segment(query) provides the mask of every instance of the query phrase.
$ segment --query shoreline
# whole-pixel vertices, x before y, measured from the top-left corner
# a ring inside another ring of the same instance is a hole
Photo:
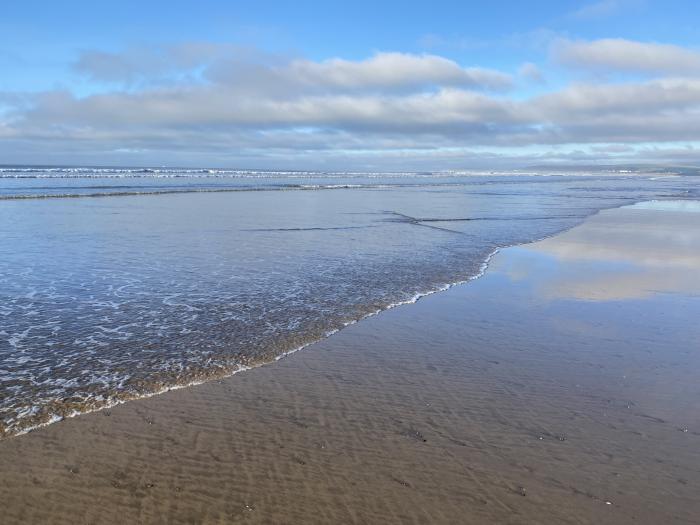
[[[394,303],[367,314],[357,319],[345,322],[340,328],[332,329],[320,338],[306,343],[296,348],[282,353],[267,361],[250,365],[240,365],[236,370],[224,372],[220,375],[214,374],[204,379],[182,384],[174,384],[161,390],[111,402],[93,409],[78,411],[62,416],[55,415],[49,421],[25,428],[19,431],[0,438],[0,442],[4,440],[15,438],[62,421],[116,407],[134,401],[147,399],[174,391],[230,378],[237,374],[258,368],[271,365],[308,347],[319,343],[331,337],[346,328],[400,306],[414,304],[423,298],[446,291],[456,286],[460,286],[482,277],[485,273],[492,258],[502,250],[516,245],[495,248],[487,257],[476,274],[466,279],[443,285],[437,289],[417,294],[411,299]],[[532,242],[537,242],[546,238],[545,237]]]
[[[114,400],[94,408],[84,410],[74,411],[66,415],[54,414],[49,420],[24,428],[17,432],[8,433],[4,436],[0,435],[0,442],[27,434],[36,430],[62,421],[116,407],[134,401],[146,399],[173,391],[205,384],[212,381],[219,381],[256,368],[273,364],[282,359],[298,352],[308,347],[321,342],[348,327],[397,307],[416,303],[423,298],[450,290],[454,287],[465,285],[484,276],[492,259],[501,251],[509,248],[537,243],[564,233],[582,224],[587,220],[609,209],[617,209],[635,205],[645,201],[637,201],[630,204],[599,209],[589,215],[582,217],[579,222],[563,230],[527,242],[501,246],[490,252],[481,264],[477,273],[464,279],[440,285],[437,288],[415,294],[411,299],[395,302],[355,319],[343,323],[341,327],[330,330],[322,336],[293,349],[282,353],[269,360],[258,363],[237,365],[235,370],[216,373],[212,372],[202,379],[180,384],[173,384],[159,390]],[[95,196],[111,196],[98,194]]]
[[[498,253],[509,248],[525,246],[538,243],[565,233],[579,226],[594,217],[605,211],[625,208],[643,203],[670,202],[684,200],[676,198],[647,200],[642,200],[627,204],[599,209],[591,214],[581,218],[579,222],[563,230],[527,242],[501,246],[495,249],[487,255],[475,274],[464,279],[440,285],[437,288],[415,294],[411,299],[395,302],[352,320],[344,322],[342,326],[330,330],[317,339],[312,340],[263,362],[248,364],[237,364],[234,370],[202,372],[203,378],[180,384],[172,384],[160,390],[108,401],[104,404],[90,409],[74,411],[66,415],[55,414],[47,421],[38,423],[0,437],[0,442],[27,434],[58,422],[116,407],[128,403],[145,399],[175,391],[229,378],[240,373],[264,366],[270,365],[282,359],[323,341],[338,333],[348,327],[397,307],[416,303],[423,298],[450,290],[454,287],[466,285],[484,276],[488,269],[491,261]],[[688,202],[695,202],[692,198]]]

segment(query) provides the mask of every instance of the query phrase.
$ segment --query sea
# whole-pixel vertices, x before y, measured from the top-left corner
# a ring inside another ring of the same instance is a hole
[[[642,201],[700,199],[700,177],[691,171],[641,169],[480,171],[368,173],[155,168],[32,167],[0,166],[0,437],[8,437],[74,415],[222,377],[279,359],[370,315],[481,276],[493,254],[501,248],[538,240],[568,229],[601,210]]]

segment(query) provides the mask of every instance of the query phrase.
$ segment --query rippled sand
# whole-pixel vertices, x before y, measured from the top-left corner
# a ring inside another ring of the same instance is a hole
[[[501,251],[482,279],[372,317],[281,361],[225,379],[64,421],[0,443],[0,497],[3,523],[353,523],[696,523],[700,512],[700,385],[697,380],[700,365],[700,291],[697,276],[700,259],[700,216],[697,205],[638,206],[602,212],[577,228],[546,241]]]

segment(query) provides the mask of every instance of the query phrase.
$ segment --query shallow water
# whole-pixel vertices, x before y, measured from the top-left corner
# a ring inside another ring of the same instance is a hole
[[[0,181],[0,435],[13,433],[70,414],[226,374],[294,350],[371,313],[476,275],[489,255],[498,248],[542,238],[571,227],[598,210],[653,198],[691,198],[697,195],[697,177],[479,175],[379,174],[225,174],[181,173],[177,175],[86,172],[33,172],[20,179],[13,171]],[[97,193],[106,198],[41,198],[48,196],[78,197]]]

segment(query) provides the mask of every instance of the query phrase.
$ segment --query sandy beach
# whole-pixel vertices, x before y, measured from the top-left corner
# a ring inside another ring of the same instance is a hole
[[[700,383],[696,380],[700,365],[700,278],[700,209],[694,201],[640,205],[603,211],[571,230],[541,242],[501,250],[481,278],[376,315],[277,362],[223,379],[69,419],[0,442],[0,523],[484,523],[697,523],[700,515]]]

